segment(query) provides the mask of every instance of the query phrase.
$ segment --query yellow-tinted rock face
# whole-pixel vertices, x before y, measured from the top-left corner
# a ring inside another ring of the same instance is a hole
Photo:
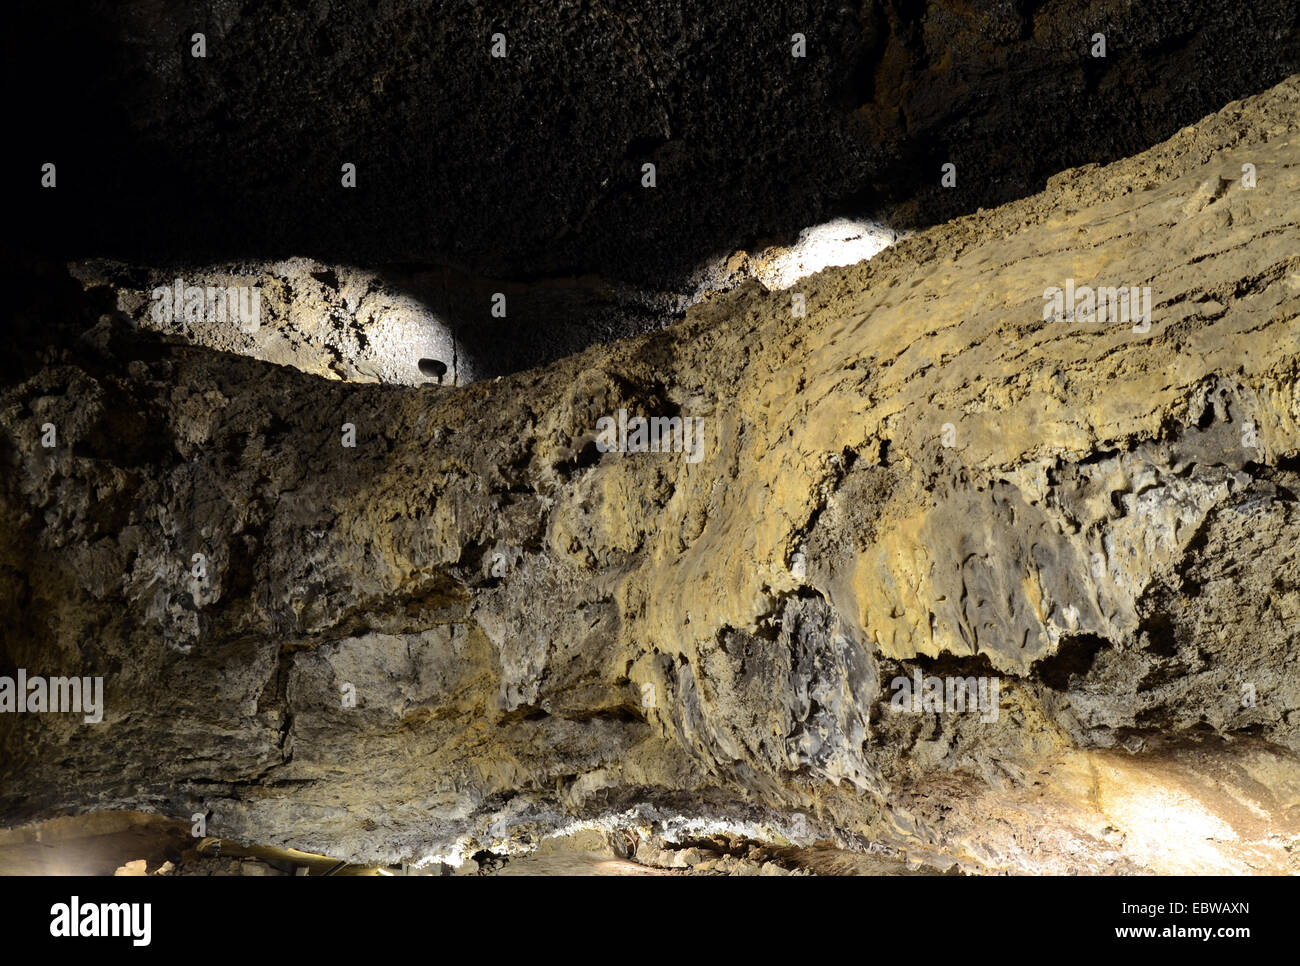
[[[938,866],[1066,871],[1283,869],[1299,748],[1300,406],[1300,79],[1293,79],[1128,161],[1062,174],[1041,195],[915,235],[860,266],[827,270],[779,293],[751,284],[699,304],[681,326],[455,392],[330,383],[244,359],[110,342],[111,365],[87,351],[0,395],[11,468],[0,509],[7,663],[38,673],[104,674],[107,707],[102,727],[67,716],[3,716],[0,815],[11,822],[112,805],[213,815],[209,833],[375,862],[521,847],[577,821],[615,827],[698,817],[760,835],[884,843]],[[1171,858],[1152,836],[1150,817],[1162,802],[1179,810],[1189,847]],[[1253,793],[1247,776],[1212,802],[1208,776],[1234,767],[1263,777]],[[676,431],[698,419],[698,460]],[[44,422],[60,427],[59,447],[39,445]],[[1129,316],[1105,290],[1135,290]]]

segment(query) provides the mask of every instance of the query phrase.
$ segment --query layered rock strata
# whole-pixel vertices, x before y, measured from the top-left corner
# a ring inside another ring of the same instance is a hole
[[[103,676],[103,722],[65,713],[0,715],[0,817],[8,825],[101,808],[207,815],[209,834],[381,864],[530,848],[550,833],[652,826],[677,838],[717,833],[904,853],[916,863],[974,871],[1294,871],[1300,789],[1300,395],[1300,79],[1293,78],[1127,160],[1063,173],[1041,194],[907,237],[869,262],[825,271],[779,293],[750,282],[695,306],[682,324],[463,390],[348,384],[205,348],[170,345],[109,320],[0,395],[0,575],[4,673]],[[1051,289],[1149,289],[1150,316],[1053,315]],[[600,428],[619,415],[699,421],[700,459],[676,450],[666,423],[655,453]],[[965,711],[928,704],[929,678],[982,680]],[[1155,822],[1182,823],[1178,849],[1151,832]],[[915,707],[899,682],[922,684]]]

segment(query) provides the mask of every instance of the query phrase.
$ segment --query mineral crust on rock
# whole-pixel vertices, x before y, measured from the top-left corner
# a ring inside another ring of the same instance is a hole
[[[695,305],[683,323],[514,375],[457,389],[350,384],[199,346],[165,344],[110,312],[77,344],[0,392],[0,620],[5,668],[105,677],[104,722],[57,714],[0,716],[0,818],[7,826],[105,808],[206,816],[210,835],[373,862],[461,859],[478,851],[525,852],[553,834],[652,827],[675,842],[712,834],[894,853],[915,866],[978,872],[1300,871],[1300,550],[1300,78],[1292,78],[1124,161],[1063,172],[1040,194],[908,236],[866,263],[823,271],[779,292],[750,281]],[[618,414],[703,419],[703,455],[600,451],[597,421]],[[1150,324],[1044,319],[1045,290],[1072,285],[1150,288]],[[898,708],[899,682],[981,678],[994,706],[964,711]],[[1178,849],[1155,833],[1161,822],[1184,829]]]

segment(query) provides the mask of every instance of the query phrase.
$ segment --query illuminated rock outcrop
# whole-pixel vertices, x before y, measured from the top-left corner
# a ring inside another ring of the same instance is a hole
[[[683,323],[530,371],[451,391],[335,382],[206,349],[168,345],[111,323],[0,396],[5,472],[0,510],[0,605],[6,667],[104,676],[104,722],[57,714],[0,716],[0,817],[7,824],[108,807],[207,816],[210,834],[375,862],[524,847],[577,823],[616,828],[691,819],[783,837],[900,850],[931,865],[981,871],[1286,870],[1299,828],[1291,805],[1300,775],[1300,463],[1300,81],[1294,78],[1123,162],[1062,173],[1039,195],[909,236],[865,264],[826,270],[780,292],[750,282],[696,305]],[[704,421],[703,454],[599,450],[597,422],[618,413]],[[1078,286],[1150,288],[1150,319],[1051,318],[1050,289]],[[929,704],[926,679],[983,681],[997,708],[953,708],[950,688]],[[1173,855],[1150,832],[1161,814],[1183,820],[1192,844]],[[899,681],[922,681],[920,702],[898,702]]]

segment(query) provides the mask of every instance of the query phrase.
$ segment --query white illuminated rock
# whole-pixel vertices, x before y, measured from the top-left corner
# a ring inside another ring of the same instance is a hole
[[[751,262],[752,272],[768,290],[779,290],[788,288],[800,279],[829,267],[850,265],[871,258],[894,243],[898,238],[897,233],[883,225],[869,221],[839,218],[801,231],[795,244],[786,248],[770,248],[756,255]]]

